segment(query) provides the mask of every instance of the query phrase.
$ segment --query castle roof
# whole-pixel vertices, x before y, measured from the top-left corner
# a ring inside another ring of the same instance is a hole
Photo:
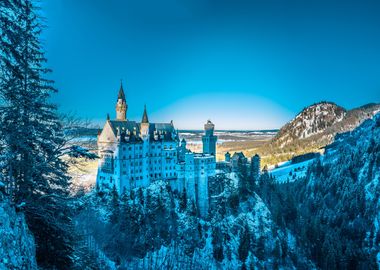
[[[133,134],[134,131],[136,131],[136,134],[139,134],[140,130],[140,126],[134,121],[115,120],[110,120],[110,125],[115,135],[118,133],[118,129],[122,134],[123,132],[127,133],[128,131]]]
[[[235,152],[233,155],[234,160],[236,158],[245,158],[245,154],[244,156],[243,152]]]
[[[126,100],[124,92],[122,83],[121,82],[119,91],[118,96],[118,100],[120,99],[124,101]]]
[[[144,105],[144,111],[141,123],[149,123],[149,122],[146,109],[146,105]]]
[[[113,133],[116,137],[118,133],[123,134],[129,134],[130,140],[135,140],[133,141],[141,140],[140,135],[140,128],[141,124],[134,121],[114,120],[110,120],[109,123]],[[158,140],[162,140],[169,141],[177,138],[172,138],[172,134],[176,134],[174,126],[170,123],[149,123],[149,135],[151,140],[155,140],[155,135],[160,135]]]

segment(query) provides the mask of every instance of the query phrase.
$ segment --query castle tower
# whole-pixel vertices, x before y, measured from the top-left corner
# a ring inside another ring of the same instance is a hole
[[[178,148],[178,160],[182,162],[185,161],[185,154],[188,152],[186,147],[187,145],[186,140],[183,138],[180,143],[180,146]]]
[[[185,139],[184,138],[181,140],[180,147],[181,145],[181,149],[186,150],[186,147],[187,143]]]
[[[124,121],[127,120],[126,114],[127,114],[128,105],[127,105],[125,96],[122,83],[121,83],[119,91],[118,96],[116,107],[116,119]]]
[[[204,124],[205,133],[202,137],[203,149],[203,153],[207,154],[216,155],[216,146],[217,136],[214,136],[214,125],[209,119],[205,125]]]
[[[228,151],[226,154],[225,152],[225,160],[226,162],[230,162],[231,160],[231,155]]]
[[[251,167],[250,169],[252,178],[254,181],[258,181],[260,176],[260,165],[261,159],[259,155],[257,154],[251,158]]]
[[[146,136],[148,136],[149,132],[149,123],[146,107],[146,105],[144,105],[144,110],[142,119],[140,129],[141,135],[145,137]]]

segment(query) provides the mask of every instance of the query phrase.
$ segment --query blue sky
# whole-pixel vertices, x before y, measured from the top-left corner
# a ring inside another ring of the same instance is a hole
[[[139,121],[146,103],[150,121],[160,122],[173,120],[178,128],[199,129],[208,118],[214,121],[218,129],[266,129],[279,128],[307,105],[324,100],[332,101],[347,108],[352,108],[371,102],[380,102],[380,1],[332,1],[254,0],[250,1],[198,0],[163,0],[159,1],[135,0],[42,0],[42,8],[48,27],[43,34],[43,42],[47,52],[48,64],[54,71],[52,75],[60,92],[53,98],[63,112],[76,112],[78,116],[102,123],[109,112],[112,118],[120,79],[124,82],[129,109],[128,118]]]

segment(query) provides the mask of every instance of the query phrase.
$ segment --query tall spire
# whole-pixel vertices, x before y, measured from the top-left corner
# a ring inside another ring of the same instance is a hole
[[[121,99],[121,100],[126,101],[126,100],[123,88],[122,81],[120,83],[120,87],[118,95],[118,100]]]
[[[126,113],[127,113],[128,105],[127,105],[125,96],[123,88],[122,82],[121,80],[118,96],[116,107],[116,119],[124,121],[127,120]]]
[[[146,105],[144,105],[144,111],[142,119],[142,121],[140,122],[145,123],[149,123],[148,117],[146,109]]]

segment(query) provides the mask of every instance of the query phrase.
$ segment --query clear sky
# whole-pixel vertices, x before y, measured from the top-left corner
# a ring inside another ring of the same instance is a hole
[[[42,0],[43,11],[48,27],[43,34],[43,41],[47,51],[48,65],[55,71],[52,75],[60,92],[53,98],[63,112],[75,112],[81,117],[91,119],[99,123],[104,122],[107,113],[114,117],[114,108],[121,78],[124,85],[129,106],[128,118],[140,121],[146,103],[150,121],[160,122],[173,120],[177,128],[200,129],[207,119],[211,119],[218,129],[267,129],[278,128],[306,106],[322,100],[332,101],[348,109],[372,102],[380,102],[380,1],[282,0],[252,0],[248,1],[200,0]]]

